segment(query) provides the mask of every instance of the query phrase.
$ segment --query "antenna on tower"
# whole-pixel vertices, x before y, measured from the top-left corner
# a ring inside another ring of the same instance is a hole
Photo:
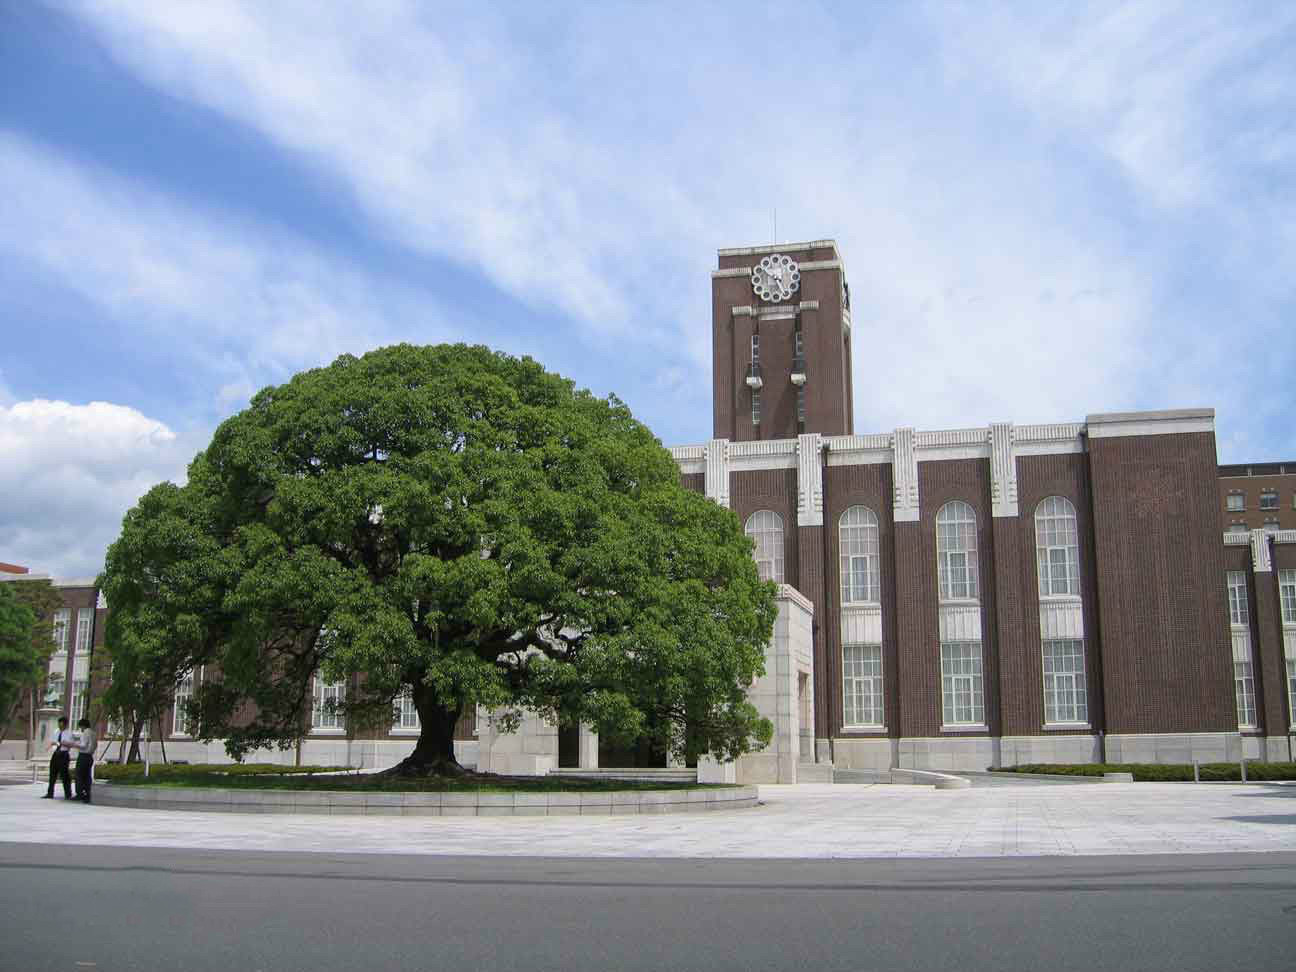
[[[777,245],[777,211],[776,206],[773,210],[772,221],[772,232],[771,245]]]

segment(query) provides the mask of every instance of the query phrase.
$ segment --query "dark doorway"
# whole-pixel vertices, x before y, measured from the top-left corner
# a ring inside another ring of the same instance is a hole
[[[559,768],[579,768],[579,760],[580,728],[578,724],[567,726],[559,726],[558,732]]]
[[[629,745],[613,745],[600,735],[599,752],[599,768],[663,768],[667,766],[665,749],[658,749],[648,738],[642,738]]]

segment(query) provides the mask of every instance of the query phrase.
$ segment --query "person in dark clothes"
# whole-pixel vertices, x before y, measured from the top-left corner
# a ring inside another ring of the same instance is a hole
[[[92,772],[97,741],[97,736],[87,718],[79,720],[76,746],[78,750],[75,771],[77,799],[87,803],[91,803]]]
[[[68,721],[66,717],[60,717],[58,721],[58,730],[52,743],[54,750],[50,760],[48,789],[43,798],[52,799],[54,795],[55,780],[61,779],[65,799],[72,799],[70,774],[69,769],[71,749],[74,745],[73,733],[67,729]]]

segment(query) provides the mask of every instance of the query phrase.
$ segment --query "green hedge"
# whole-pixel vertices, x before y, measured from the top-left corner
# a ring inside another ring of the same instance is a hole
[[[1016,766],[1002,768],[1002,772],[1091,777],[1099,777],[1108,772],[1131,772],[1136,782],[1192,782],[1194,778],[1192,764],[1023,764]],[[1247,761],[1247,777],[1249,781],[1271,781],[1296,780],[1296,763],[1271,763]],[[1241,781],[1241,773],[1238,763],[1200,763],[1200,779],[1204,781]]]
[[[199,764],[167,763],[151,763],[149,770],[149,779],[178,781],[189,778],[207,778],[218,774],[221,778],[263,776],[276,776],[343,771],[351,768],[343,766],[300,766],[257,763]],[[144,779],[144,763],[116,764],[96,764],[95,775],[97,780],[120,782],[132,782]]]

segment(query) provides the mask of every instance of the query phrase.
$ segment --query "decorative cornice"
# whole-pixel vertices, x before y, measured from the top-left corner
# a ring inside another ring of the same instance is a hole
[[[814,611],[813,603],[803,594],[791,585],[785,583],[779,585],[776,595],[777,598],[786,599],[796,604],[801,607],[809,613],[813,615]]]
[[[802,300],[798,306],[800,311],[805,311],[812,310],[817,311],[820,305],[818,300]]]
[[[705,472],[706,446],[677,446],[670,449],[672,457],[679,467],[682,474],[693,474]]]
[[[1225,531],[1223,535],[1223,542],[1225,546],[1236,545],[1249,545],[1251,541],[1249,533],[1245,533],[1234,531]]]
[[[1172,410],[1094,414],[1086,417],[1086,428],[1089,438],[1167,434],[1178,434],[1214,431],[1214,409],[1180,409]]]
[[[1281,530],[1271,534],[1275,543],[1296,543],[1296,530]]]
[[[790,252],[817,249],[830,248],[837,253],[837,245],[834,239],[821,240],[792,243],[773,244],[762,246],[730,248],[724,248],[717,250],[718,256],[761,256],[778,252]]]
[[[808,271],[838,269],[843,269],[843,262],[839,259],[833,260],[809,261],[798,263],[798,269],[803,273]]]
[[[795,468],[797,463],[797,439],[779,439],[736,442],[729,443],[728,459],[730,472],[772,469],[782,469]]]
[[[753,269],[749,266],[715,270],[711,272],[712,278],[750,277]]]

